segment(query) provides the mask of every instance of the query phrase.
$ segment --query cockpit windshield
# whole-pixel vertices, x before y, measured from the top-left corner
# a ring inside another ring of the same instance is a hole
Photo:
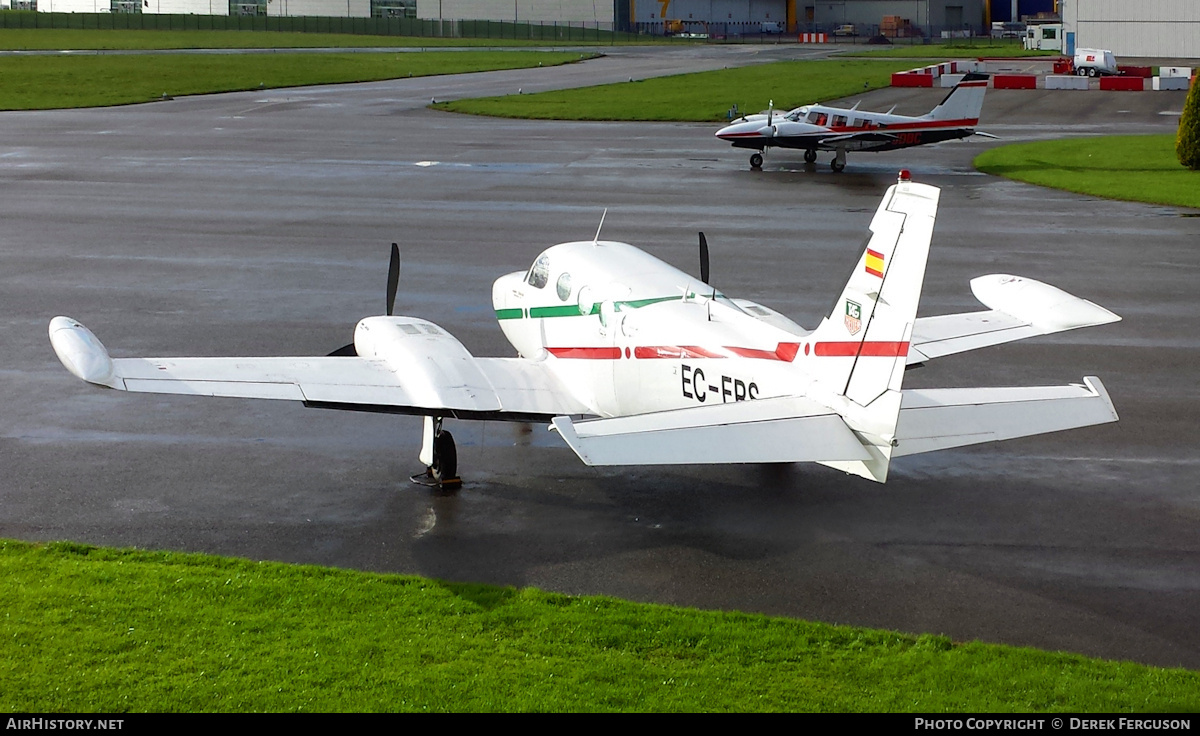
[[[550,269],[549,264],[549,258],[547,254],[543,253],[537,259],[531,267],[526,279],[526,281],[529,285],[539,289],[544,288],[549,280]]]
[[[786,119],[793,122],[802,122],[810,109],[807,107],[801,107],[794,110],[787,115]]]

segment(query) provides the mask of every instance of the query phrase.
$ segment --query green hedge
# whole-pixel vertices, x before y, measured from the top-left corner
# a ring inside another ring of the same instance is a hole
[[[1200,84],[1194,82],[1187,97],[1181,118],[1176,141],[1176,153],[1181,164],[1186,167],[1193,170],[1200,170]]]

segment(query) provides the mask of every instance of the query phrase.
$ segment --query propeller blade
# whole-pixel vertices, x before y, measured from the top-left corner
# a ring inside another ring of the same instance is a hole
[[[400,252],[397,243],[392,243],[389,266],[387,286],[386,315],[389,316],[393,315],[399,279],[401,264]]]
[[[709,248],[704,233],[700,231],[699,236],[700,272],[700,278],[703,283],[709,284],[710,269]]]
[[[771,127],[773,119],[773,100],[770,100],[769,102],[767,122],[767,127]]]

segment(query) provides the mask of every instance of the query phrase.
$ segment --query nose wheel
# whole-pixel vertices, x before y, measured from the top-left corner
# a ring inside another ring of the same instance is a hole
[[[457,451],[452,434],[442,428],[442,417],[426,417],[423,442],[420,458],[427,466],[425,472],[410,476],[412,482],[429,487],[444,490],[458,490],[463,484],[457,473]]]
[[[762,153],[754,153],[750,158],[750,164],[752,168],[756,169],[761,168],[764,160]]]
[[[815,149],[806,149],[804,154],[804,158],[805,162],[810,164],[815,162],[817,158],[817,153]]]

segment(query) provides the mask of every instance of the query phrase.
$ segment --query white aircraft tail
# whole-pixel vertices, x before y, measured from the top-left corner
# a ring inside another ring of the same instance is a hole
[[[826,463],[849,472],[880,481],[885,480],[901,404],[901,385],[927,261],[940,191],[935,187],[903,180],[888,190],[871,223],[871,235],[845,287],[830,313],[810,336],[814,350],[813,371],[825,399],[831,402],[872,454],[872,460]]]
[[[977,125],[987,87],[987,74],[968,73],[960,83],[954,87],[944,99],[924,117],[931,120],[960,121],[967,127]]]

